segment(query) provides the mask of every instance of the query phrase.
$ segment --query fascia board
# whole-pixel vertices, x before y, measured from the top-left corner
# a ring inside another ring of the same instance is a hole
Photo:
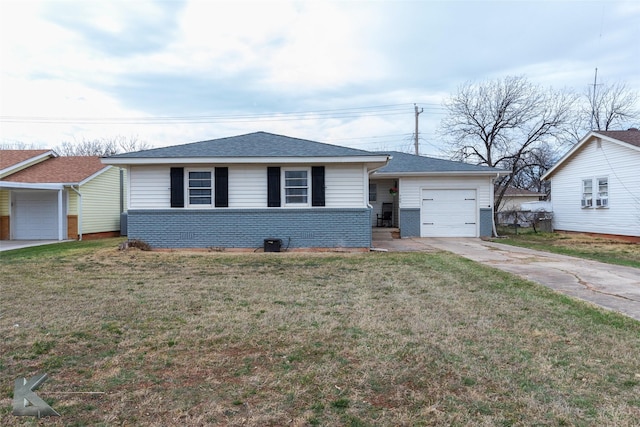
[[[113,165],[143,165],[166,164],[311,164],[320,163],[329,164],[352,163],[386,163],[389,156],[345,156],[343,157],[207,157],[163,158],[102,158],[101,160],[104,164]]]
[[[30,158],[1,170],[0,171],[0,178],[10,175],[28,167],[41,162],[51,157],[57,157],[56,153],[51,150],[36,156]]]
[[[0,188],[11,189],[23,189],[46,190],[60,190],[64,189],[65,184],[57,183],[32,183],[14,182],[0,181]]]
[[[495,177],[496,175],[503,176],[511,174],[511,172],[507,171],[452,171],[448,172],[399,172],[395,173],[389,172],[374,172],[372,175],[373,178],[382,177],[420,177],[429,176],[433,177],[438,176],[445,176],[449,177],[454,176],[488,176]]]

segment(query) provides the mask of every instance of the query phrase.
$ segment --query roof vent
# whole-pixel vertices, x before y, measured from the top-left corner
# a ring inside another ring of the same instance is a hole
[[[639,129],[634,127],[630,128],[629,127],[628,131],[639,131]]]

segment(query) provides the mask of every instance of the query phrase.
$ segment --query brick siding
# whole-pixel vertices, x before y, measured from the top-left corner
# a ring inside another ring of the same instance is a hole
[[[262,248],[265,239],[276,238],[282,239],[283,248],[369,248],[371,244],[371,222],[369,209],[261,209],[251,210],[229,209],[196,210],[182,209],[150,210],[128,210],[127,231],[129,239],[141,239],[154,248]]]

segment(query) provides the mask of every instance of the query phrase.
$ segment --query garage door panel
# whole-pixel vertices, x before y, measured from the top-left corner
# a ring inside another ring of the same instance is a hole
[[[477,214],[476,189],[455,189],[453,190],[423,190],[422,195],[421,222],[421,237],[477,237]]]
[[[57,193],[44,191],[35,191],[31,192],[16,192],[13,196],[13,238],[19,240],[57,239],[58,235],[57,230],[58,219],[57,198]]]

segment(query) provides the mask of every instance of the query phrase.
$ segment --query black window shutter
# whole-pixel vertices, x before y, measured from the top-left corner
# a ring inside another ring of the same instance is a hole
[[[267,175],[268,207],[281,207],[281,200],[280,167],[267,167]]]
[[[313,166],[311,170],[312,180],[311,179],[312,187],[312,206],[325,206],[325,166]]]
[[[170,168],[170,203],[171,207],[184,207],[184,168]]]
[[[215,167],[215,207],[228,207],[228,167]]]

